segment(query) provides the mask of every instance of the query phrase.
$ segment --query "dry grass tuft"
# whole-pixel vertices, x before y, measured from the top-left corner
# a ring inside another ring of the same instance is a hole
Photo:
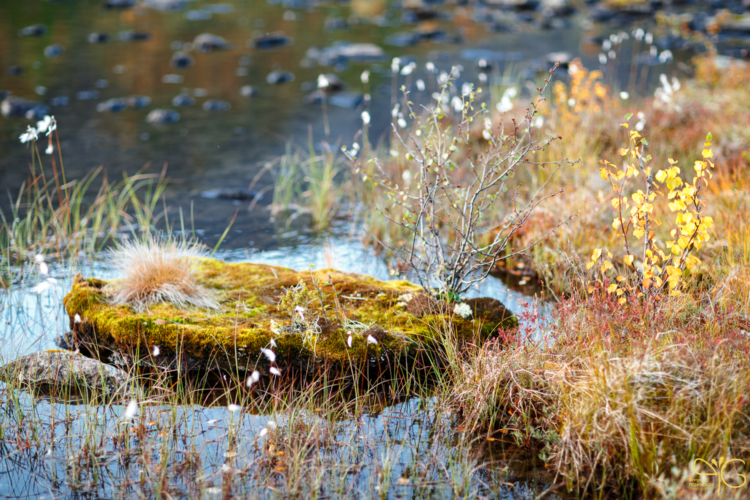
[[[113,304],[130,306],[140,312],[159,302],[169,302],[179,307],[195,307],[207,309],[217,309],[218,304],[214,296],[199,284],[194,272],[200,257],[204,255],[205,249],[202,245],[190,241],[160,240],[150,236],[139,241],[130,241],[120,244],[110,253],[114,266],[124,274],[123,278],[112,282],[106,287]]]

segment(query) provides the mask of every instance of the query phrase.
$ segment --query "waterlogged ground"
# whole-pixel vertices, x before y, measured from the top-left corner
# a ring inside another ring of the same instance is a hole
[[[290,405],[282,397],[262,407],[233,408],[231,399],[221,393],[210,407],[197,404],[169,405],[141,402],[132,418],[125,417],[126,405],[92,406],[65,403],[21,393],[17,400],[2,386],[0,428],[4,429],[0,459],[0,494],[9,498],[38,497],[128,498],[138,496],[171,498],[366,498],[532,498],[548,488],[551,480],[540,462],[528,453],[521,455],[508,444],[463,433],[458,419],[436,397],[399,394],[400,388],[388,387],[380,400],[334,405],[305,393]],[[40,293],[33,289],[48,278],[34,271],[26,276],[23,284],[2,298],[2,357],[6,360],[37,350],[55,348],[54,338],[66,331],[69,323],[60,302],[70,283],[70,270],[51,265],[50,275],[58,281]],[[231,251],[218,256],[228,260],[248,260],[300,269],[332,266],[345,271],[365,273],[388,280],[388,267],[367,248],[339,237],[322,244],[312,242],[265,252]],[[475,294],[500,298],[517,314],[527,309],[528,298],[492,277]],[[114,277],[103,259],[85,263],[84,273],[102,278]]]

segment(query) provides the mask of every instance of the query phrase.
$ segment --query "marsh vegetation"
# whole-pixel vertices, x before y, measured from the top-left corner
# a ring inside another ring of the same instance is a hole
[[[190,83],[171,103],[185,112],[150,107],[147,95],[101,100],[97,113],[110,113],[116,129],[175,153],[186,135],[232,149],[229,136],[258,138],[255,120],[249,132],[237,123],[253,102],[280,122],[299,109],[306,122],[281,140],[273,118],[273,151],[238,175],[233,166],[215,184],[187,174],[186,188],[166,168],[113,177],[106,165],[85,173],[70,122],[43,103],[24,104],[24,117],[12,117],[21,102],[5,95],[3,130],[13,130],[13,168],[28,168],[0,207],[0,318],[3,322],[0,377],[0,493],[16,498],[578,498],[745,499],[750,436],[750,99],[744,6],[706,12],[638,2],[556,3],[362,5],[353,1],[346,18],[331,10],[324,23],[313,5],[262,6],[275,25],[240,41],[252,14],[238,2],[191,7],[182,1],[108,2],[98,12],[92,46],[110,40],[104,31],[128,27],[117,36],[122,43],[152,40],[136,15],[158,26],[177,11],[185,23],[210,23],[225,36],[185,28],[165,59],[178,74],[165,74],[161,84]],[[543,39],[547,31],[581,35],[571,26],[597,27],[603,35],[575,38],[583,53],[526,56],[479,46],[439,54],[427,49],[479,40],[473,22],[488,31],[513,29],[504,42]],[[303,57],[304,97],[286,89],[296,80],[287,63],[273,67],[264,52]],[[205,67],[240,56],[227,85],[207,85]],[[45,25],[23,27],[20,39],[49,36]],[[321,26],[285,35],[304,14]],[[411,46],[419,57],[386,53],[373,39],[389,47]],[[204,96],[203,113],[228,113],[216,122],[189,108]],[[351,30],[350,43],[333,43],[325,33]],[[59,43],[42,51],[49,60],[68,57]],[[184,121],[191,124],[176,136],[169,131]],[[238,26],[221,24],[234,11]]]

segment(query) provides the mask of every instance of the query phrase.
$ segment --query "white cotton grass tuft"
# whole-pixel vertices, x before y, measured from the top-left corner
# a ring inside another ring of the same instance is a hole
[[[200,259],[205,253],[204,247],[198,243],[186,241],[162,240],[150,236],[140,240],[121,243],[110,252],[112,263],[125,276],[108,284],[105,290],[109,295],[112,303],[116,305],[128,305],[140,313],[156,303],[169,302],[180,308],[193,307],[208,309],[218,309],[218,303],[213,295],[198,283],[195,271]]]
[[[271,363],[275,362],[276,356],[274,352],[272,350],[264,348],[260,349],[262,353]]]
[[[133,419],[138,411],[138,404],[136,400],[131,400],[127,406],[124,413],[123,418],[124,421],[128,421]]]
[[[260,377],[260,375],[258,371],[253,371],[249,377],[248,378],[246,382],[247,387],[251,387],[251,386],[259,381]]]

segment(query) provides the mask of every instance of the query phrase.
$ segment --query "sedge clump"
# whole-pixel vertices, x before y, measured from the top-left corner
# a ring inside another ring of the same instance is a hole
[[[150,236],[141,240],[134,240],[118,244],[110,253],[111,260],[115,268],[122,273],[123,277],[108,284],[105,289],[114,305],[127,305],[139,312],[149,309],[152,305],[162,302],[171,303],[181,308],[194,307],[206,309],[217,309],[219,305],[214,295],[199,284],[195,271],[201,257],[205,257],[205,248],[198,243],[186,241],[162,240]]]

